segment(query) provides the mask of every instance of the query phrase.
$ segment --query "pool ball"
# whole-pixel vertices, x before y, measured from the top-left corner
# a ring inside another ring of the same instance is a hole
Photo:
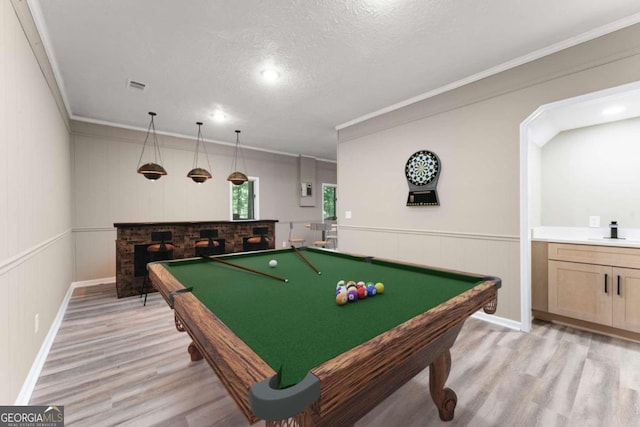
[[[351,302],[356,302],[358,298],[358,294],[356,290],[354,289],[352,289],[347,292],[348,301]]]
[[[367,286],[367,292],[369,296],[373,296],[376,295],[377,291],[375,285],[371,284]]]
[[[348,301],[348,297],[346,293],[342,292],[336,295],[336,303],[339,305],[343,305],[347,303]]]
[[[270,260],[269,262],[269,266],[273,268],[277,266],[277,261],[275,260]]]
[[[362,286],[357,288],[358,299],[363,299],[367,297],[367,289]]]
[[[340,286],[341,286],[345,285],[345,281],[343,280],[339,280],[337,283],[338,288]]]
[[[347,291],[346,287],[342,286],[341,286],[336,289],[336,295],[340,293],[345,293],[346,295]]]
[[[380,282],[376,283],[375,287],[378,294],[382,294],[384,291],[384,284]]]
[[[358,281],[356,285],[359,287],[364,286],[365,286],[365,282],[363,281]]]

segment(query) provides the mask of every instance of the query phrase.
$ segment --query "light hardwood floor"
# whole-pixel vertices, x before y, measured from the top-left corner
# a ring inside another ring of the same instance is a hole
[[[640,426],[640,345],[542,322],[535,322],[532,333],[526,334],[495,326],[476,319],[468,319],[452,351],[452,369],[447,385],[458,394],[458,403],[454,421],[441,422],[428,394],[428,370],[424,371],[358,422],[357,426],[391,427],[396,426],[563,426]],[[146,308],[138,297],[116,299],[114,284],[76,289],[35,389],[30,403],[40,405],[64,405],[67,426],[237,426],[249,425],[205,361],[191,363],[186,350],[189,341],[188,336],[175,330],[172,312],[158,293],[150,295]]]

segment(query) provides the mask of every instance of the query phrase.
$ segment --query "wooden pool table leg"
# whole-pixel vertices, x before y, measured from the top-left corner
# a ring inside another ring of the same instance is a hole
[[[497,295],[496,293],[496,297],[491,301],[483,306],[483,309],[485,313],[490,314],[495,314],[495,313],[497,309]]]
[[[188,347],[188,353],[190,354],[191,360],[192,361],[198,361],[203,359],[203,357],[201,353],[194,343],[192,342]]]
[[[432,362],[429,368],[429,387],[431,396],[438,409],[441,420],[446,421],[452,420],[454,416],[454,412],[457,402],[457,396],[453,390],[444,387],[450,371],[451,363],[451,357],[449,349],[448,349]]]
[[[190,355],[191,361],[198,361],[203,359],[202,354],[192,341],[188,348],[188,352]],[[177,330],[181,332],[187,332],[182,322],[174,312],[174,319],[175,325]]]
[[[318,402],[316,402],[298,414],[293,417],[283,420],[265,421],[265,427],[311,427],[317,425],[317,415],[319,412]],[[352,426],[342,426],[345,427],[354,427]]]

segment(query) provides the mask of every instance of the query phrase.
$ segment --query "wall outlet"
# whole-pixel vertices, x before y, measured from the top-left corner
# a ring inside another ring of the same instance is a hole
[[[282,242],[282,247],[285,248],[287,247],[287,242],[285,241]]]
[[[37,334],[39,330],[39,313],[37,313],[36,315],[35,313],[34,324],[34,333],[36,333]]]
[[[596,228],[600,227],[600,217],[598,216],[589,216],[589,227]]]

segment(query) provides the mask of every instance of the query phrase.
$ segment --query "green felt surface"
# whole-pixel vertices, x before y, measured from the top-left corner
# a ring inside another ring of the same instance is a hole
[[[302,252],[323,273],[319,276],[292,250],[287,250],[223,257],[228,261],[289,279],[288,284],[208,260],[196,260],[165,264],[169,271],[186,287],[192,286],[194,295],[202,302],[276,371],[282,370],[281,386],[285,387],[299,382],[310,369],[471,288],[480,281],[475,277],[437,272],[390,262],[368,262],[358,257],[308,250]],[[385,286],[385,293],[339,307],[335,302],[335,288],[338,280],[382,282]],[[277,268],[270,268],[267,263],[272,259],[279,261]]]

